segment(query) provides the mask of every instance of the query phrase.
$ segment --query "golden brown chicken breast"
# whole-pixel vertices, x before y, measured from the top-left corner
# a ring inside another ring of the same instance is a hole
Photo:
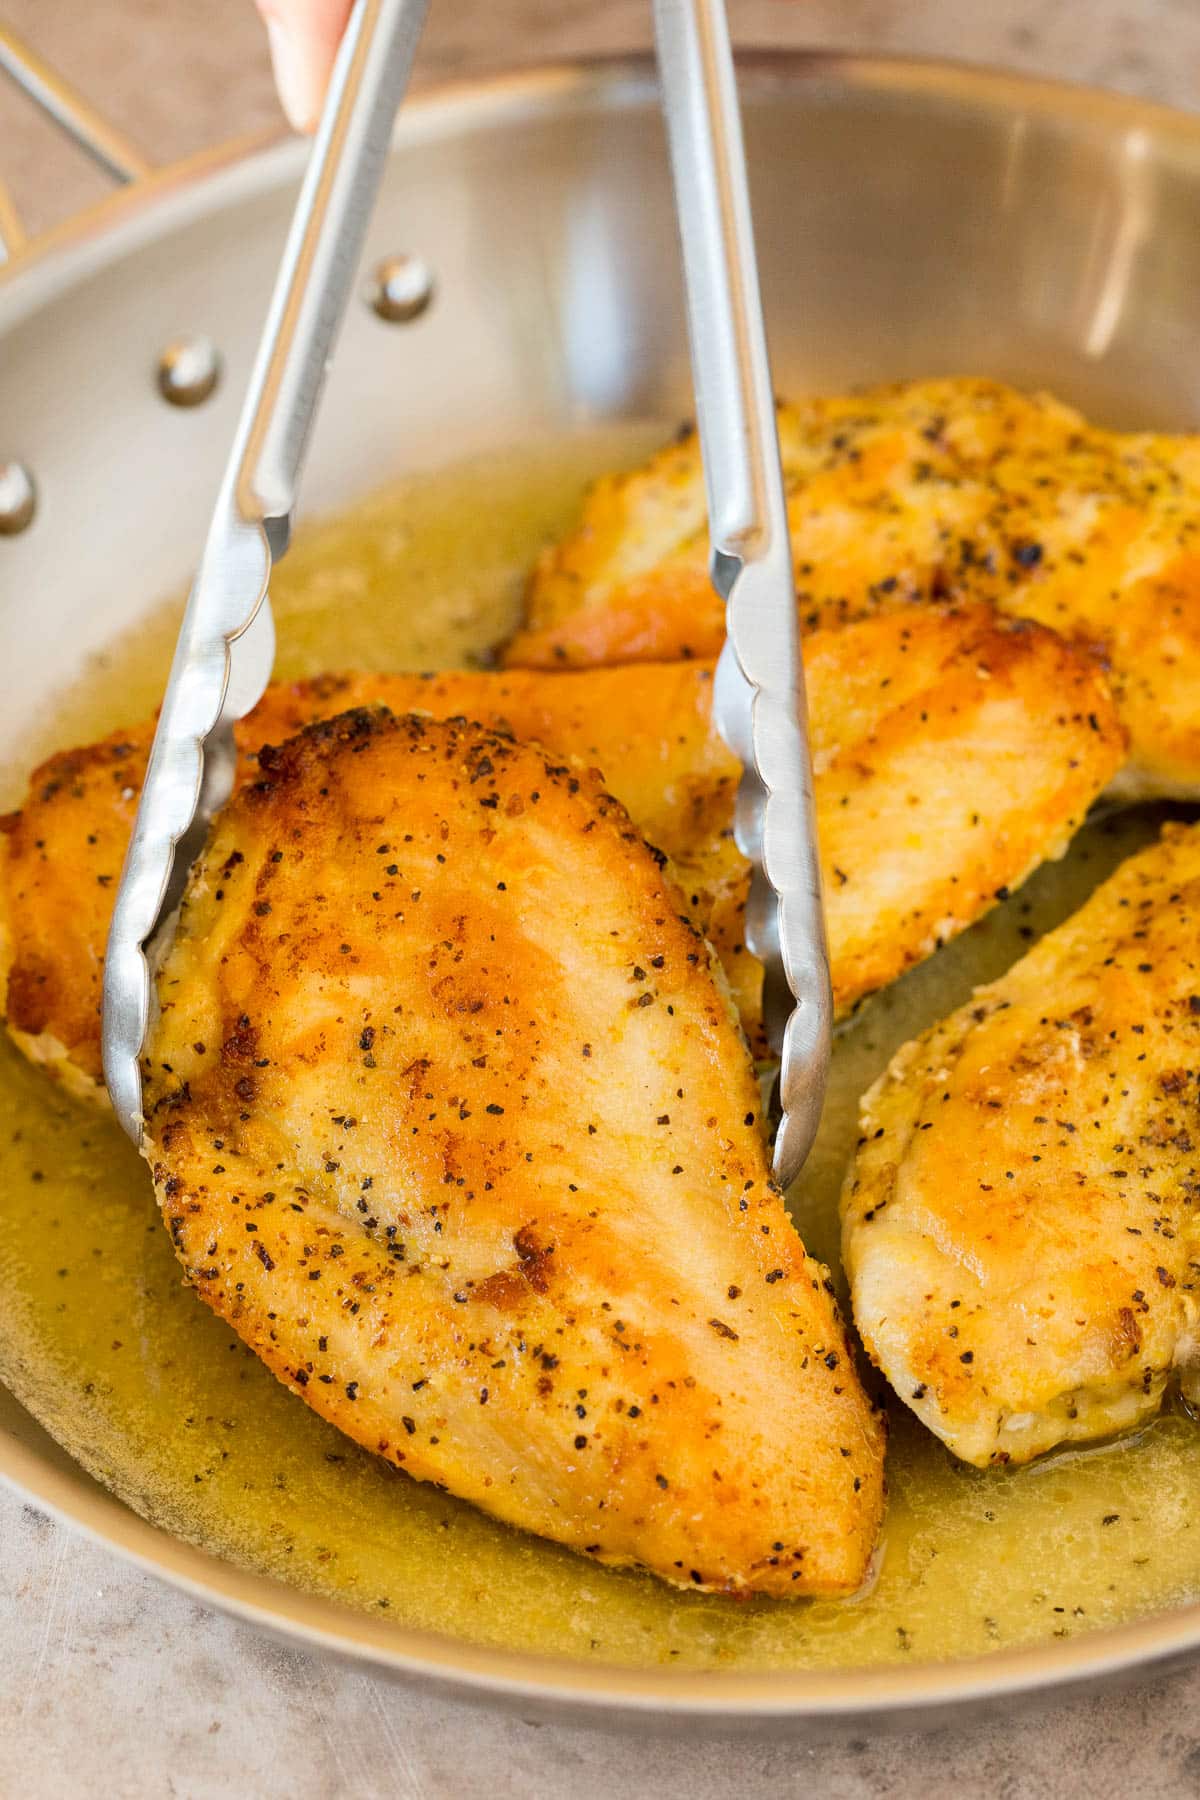
[[[1121,760],[1122,739],[1102,676],[1049,631],[994,620],[988,613],[912,608],[835,632],[814,633],[805,646],[818,815],[836,1006],[843,1013],[968,925],[1044,858],[1056,855]],[[743,919],[748,870],[730,834],[737,765],[710,726],[710,668],[681,663],[552,674],[540,671],[332,677],[273,688],[238,730],[244,780],[255,776],[257,747],[344,707],[371,702],[478,720],[600,769],[647,839],[670,858],[692,912],[719,951],[753,1049],[762,1052],[760,967],[743,945]],[[7,1026],[24,1050],[82,1091],[100,1094],[99,1017],[102,951],[152,731],[148,723],[94,746],[57,755],[35,772],[24,810],[0,822],[0,980],[7,971]]]
[[[1200,795],[1200,521],[1200,437],[1113,433],[1090,426],[1077,412],[1045,395],[1027,396],[990,381],[945,378],[779,408],[779,430],[802,618],[808,629],[826,628],[916,600],[984,601],[1011,615],[1038,619],[1086,647],[1108,668],[1132,745],[1119,785],[1122,795]],[[505,653],[509,665],[564,667],[679,656],[714,657],[723,638],[723,611],[708,582],[704,492],[697,439],[689,432],[639,470],[597,482],[576,531],[543,555],[529,588],[526,625]]]
[[[1134,1426],[1156,1411],[1173,1376],[1200,1393],[1200,829],[1169,826],[1160,843],[1129,859],[1083,908],[969,1004],[902,1050],[863,1101],[859,1150],[843,1198],[844,1254],[858,1327],[868,1349],[900,1396],[957,1455],[976,1465],[1025,1461],[1057,1444],[1099,1438]]]
[[[158,979],[161,1014],[146,1061],[147,1155],[170,1233],[192,1284],[296,1393],[355,1439],[411,1474],[605,1563],[642,1567],[681,1587],[785,1595],[849,1593],[862,1581],[882,1510],[882,1429],[861,1389],[822,1267],[808,1259],[770,1179],[753,1068],[707,948],[660,864],[599,778],[473,726],[360,710],[311,729],[262,758],[262,775],[227,807],[191,877],[177,938]]]

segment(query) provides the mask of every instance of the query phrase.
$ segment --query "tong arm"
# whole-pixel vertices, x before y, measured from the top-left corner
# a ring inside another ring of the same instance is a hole
[[[275,641],[267,597],[272,561],[286,550],[299,476],[334,340],[358,262],[399,104],[410,73],[428,0],[356,0],[336,63],[197,575],[187,604],[115,907],[105,960],[103,1019],[103,1070],[118,1118],[136,1142],[142,1130],[140,1061],[152,1017],[152,942],[174,912],[210,818],[232,791],[236,762],[231,725],[257,702],[270,676]]]
[[[735,819],[736,840],[753,867],[745,930],[748,947],[764,962],[764,1023],[781,1059],[773,1169],[782,1186],[794,1179],[810,1148],[819,1122],[831,1047],[832,1005],[822,905],[793,568],[731,48],[722,0],[654,0],[658,57],[681,237],[697,417],[706,481],[714,585],[727,604],[727,640],[717,668],[714,721],[744,766]]]

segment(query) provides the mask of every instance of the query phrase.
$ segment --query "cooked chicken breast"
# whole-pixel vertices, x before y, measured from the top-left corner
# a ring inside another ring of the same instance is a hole
[[[599,778],[473,726],[360,710],[313,728],[262,758],[262,776],[226,809],[191,877],[177,938],[158,979],[161,1015],[146,1062],[147,1152],[164,1216],[191,1284],[288,1385],[340,1429],[407,1472],[605,1563],[638,1566],[682,1587],[785,1595],[849,1593],[861,1582],[882,1513],[882,1429],[859,1384],[823,1269],[807,1257],[770,1178],[753,1069],[707,949],[660,864]]]
[[[1007,614],[1037,619],[1090,649],[1108,669],[1132,746],[1118,787],[1123,796],[1200,794],[1200,502],[1200,438],[1104,432],[1047,395],[1026,396],[994,382],[946,378],[779,408],[779,429],[802,619],[812,631],[917,600],[986,601]],[[708,581],[705,503],[697,438],[690,431],[639,470],[597,482],[576,531],[544,554],[529,587],[527,621],[506,652],[509,665],[559,667],[717,653],[723,636],[723,610]]]
[[[843,1199],[844,1254],[858,1327],[868,1349],[902,1399],[964,1460],[976,1464],[1023,1462],[1058,1444],[1096,1439],[1134,1426],[1156,1412],[1173,1377],[1200,1397],[1200,829],[1169,826],[1160,843],[1129,859],[1083,908],[971,1003],[902,1050],[862,1103],[860,1146]]]
[[[836,1006],[843,1013],[965,927],[1042,860],[1061,852],[1078,820],[1119,764],[1124,744],[1104,681],[1091,664],[1047,631],[994,621],[983,609],[962,614],[914,607],[837,632],[816,632],[806,645],[817,806]],[[761,968],[743,945],[748,869],[732,840],[731,819],[738,767],[710,726],[710,668],[680,662],[558,674],[531,672],[331,677],[273,688],[238,730],[244,780],[257,775],[256,748],[347,706],[379,701],[397,710],[469,717],[600,769],[647,839],[670,858],[693,915],[718,948],[753,1048],[762,1053]],[[99,1019],[103,947],[153,728],[148,723],[94,746],[57,755],[35,772],[25,808],[0,822],[0,981],[7,973],[6,1024],[22,1048],[79,1091],[100,1095]]]
[[[1054,634],[1021,621],[997,621],[982,608],[957,614],[912,607],[840,632],[814,633],[805,647],[817,820],[836,1002],[843,1012],[948,941],[1016,887],[1044,860],[1061,855],[1088,808],[1120,765],[1125,743],[1106,682],[1095,668]],[[723,942],[719,909],[711,927],[718,945]]]

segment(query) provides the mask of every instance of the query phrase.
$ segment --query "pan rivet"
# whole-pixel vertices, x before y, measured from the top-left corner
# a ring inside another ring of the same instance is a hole
[[[417,255],[399,254],[385,258],[376,265],[369,284],[367,296],[373,309],[379,317],[389,322],[409,322],[422,314],[430,303],[434,289],[433,275],[428,265]]]
[[[22,463],[0,461],[0,535],[14,536],[25,530],[35,515],[37,504],[37,490],[32,476]]]
[[[157,383],[162,396],[172,405],[184,408],[197,406],[209,398],[217,386],[221,371],[221,358],[214,344],[206,337],[199,336],[175,340],[161,353],[157,368]]]

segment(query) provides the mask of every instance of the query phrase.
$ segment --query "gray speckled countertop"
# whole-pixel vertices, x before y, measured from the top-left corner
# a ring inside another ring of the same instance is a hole
[[[686,1794],[689,1800],[752,1800],[777,1792],[840,1800],[888,1795],[1029,1800],[1136,1795],[1141,1800],[1200,1794],[1200,1670],[940,1733],[852,1739],[834,1750],[781,1741],[624,1736],[523,1720],[436,1699],[282,1648],[149,1578],[0,1490],[0,1795],[29,1800],[66,1796],[292,1797],[296,1799],[571,1796],[571,1800]],[[1181,0],[731,0],[735,29],[744,40],[940,54],[1091,81],[1183,105],[1200,105],[1200,3]],[[165,160],[277,120],[266,60],[250,0],[5,0],[3,16],[95,98],[154,156]],[[647,41],[649,0],[435,0],[421,65],[424,78],[577,51],[626,48]],[[37,230],[87,202],[99,191],[94,177],[11,95],[0,93],[0,167]]]

